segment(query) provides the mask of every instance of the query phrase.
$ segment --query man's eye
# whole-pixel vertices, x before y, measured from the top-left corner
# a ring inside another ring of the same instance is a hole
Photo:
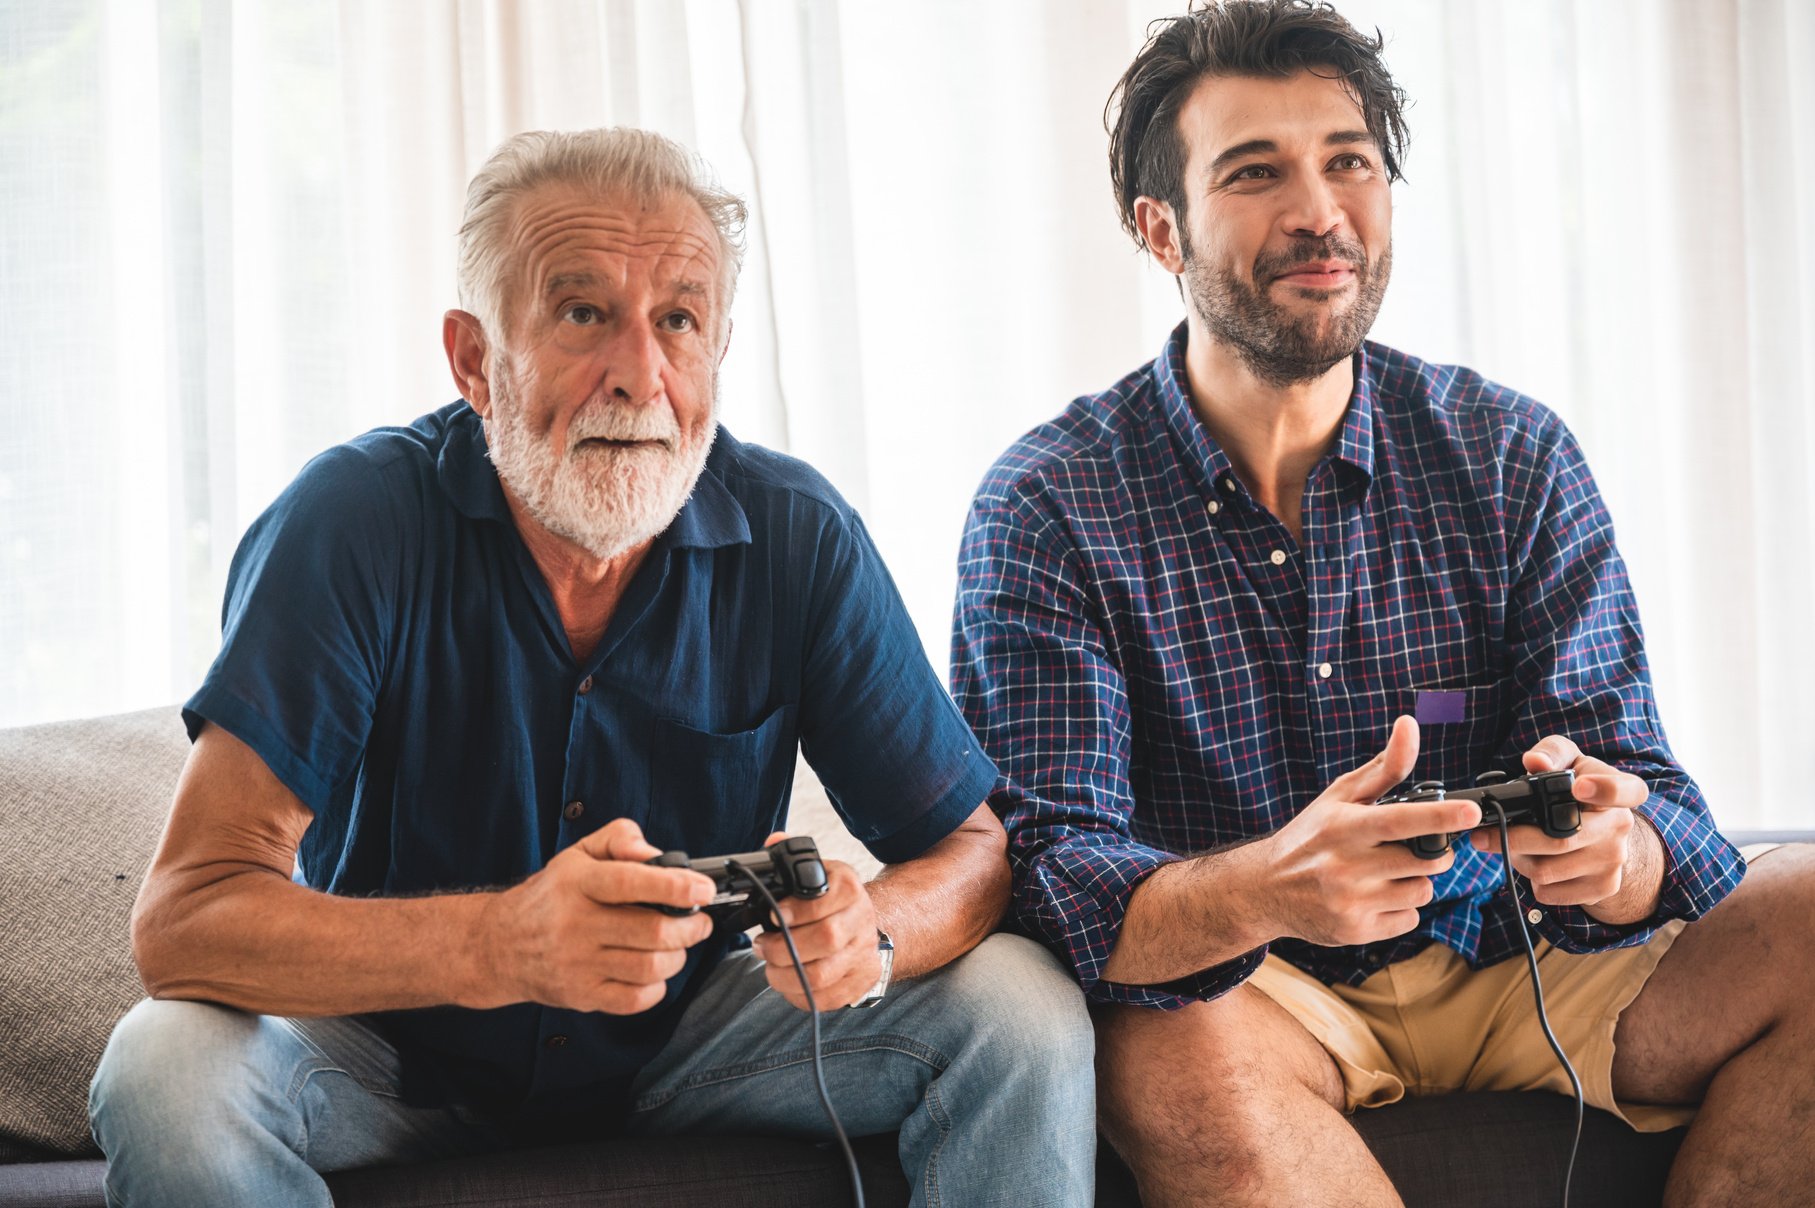
[[[689,332],[695,329],[695,322],[692,316],[684,312],[677,311],[667,315],[660,321],[666,330],[677,333]]]
[[[564,316],[568,321],[581,325],[589,325],[598,321],[599,313],[595,307],[584,304],[576,304],[565,309]]]
[[[1232,176],[1230,180],[1241,181],[1260,180],[1265,179],[1271,175],[1271,169],[1263,165],[1250,165],[1239,170]]]
[[[1332,166],[1339,170],[1353,170],[1364,169],[1369,166],[1369,162],[1364,156],[1352,153],[1339,156],[1334,162]]]

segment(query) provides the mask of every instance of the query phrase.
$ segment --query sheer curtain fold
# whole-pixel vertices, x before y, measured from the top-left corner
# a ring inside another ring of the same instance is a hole
[[[808,458],[864,511],[936,663],[943,666],[957,533],[978,475],[1013,436],[1150,358],[1181,311],[1174,283],[1143,263],[1117,227],[1107,179],[1101,104],[1161,6],[1122,0],[931,0],[908,6],[842,0],[75,0],[7,9],[0,28],[0,378],[7,421],[0,436],[0,725],[135,707],[185,695],[213,655],[225,569],[240,532],[311,454],[373,425],[404,422],[454,396],[438,341],[441,312],[456,304],[453,248],[467,178],[502,139],[521,128],[646,124],[697,148],[753,210],[721,395],[733,431]],[[1344,0],[1345,14],[1388,35],[1389,61],[1414,100],[1408,181],[1396,189],[1395,279],[1376,336],[1428,359],[1462,361],[1553,406],[1579,434],[1602,482],[1639,590],[1661,702],[1674,741],[1731,825],[1809,825],[1810,809],[1787,794],[1815,732],[1801,628],[1815,578],[1815,323],[1815,82],[1815,7],[1792,0],[1656,3],[1651,0]]]

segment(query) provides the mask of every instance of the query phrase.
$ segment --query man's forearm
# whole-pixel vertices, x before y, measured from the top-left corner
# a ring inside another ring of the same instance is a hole
[[[889,934],[895,948],[893,977],[899,979],[931,972],[971,950],[996,927],[1007,907],[1010,877],[1000,828],[993,833],[965,829],[953,833],[920,858],[887,867],[867,887],[880,927]]]
[[[1263,843],[1251,842],[1161,867],[1140,884],[1131,897],[1114,949],[1102,972],[1106,980],[1129,985],[1147,985],[1168,982],[1232,960],[1277,938],[1265,921],[1266,884]]]
[[[324,1016],[450,1004],[487,1008],[510,1002],[489,964],[487,914],[497,906],[500,893],[476,893],[393,899],[340,897],[306,889],[266,869],[246,869],[177,894],[150,888],[133,915],[134,950],[147,991],[154,997],[212,1001],[258,1013],[293,1016]]]

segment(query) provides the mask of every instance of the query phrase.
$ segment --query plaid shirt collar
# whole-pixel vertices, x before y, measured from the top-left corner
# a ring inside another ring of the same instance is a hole
[[[1152,378],[1160,415],[1180,450],[1180,460],[1207,498],[1226,477],[1237,484],[1232,493],[1254,506],[1225,452],[1210,434],[1192,407],[1185,357],[1189,322],[1181,322],[1172,332],[1152,366]],[[1338,439],[1324,459],[1345,465],[1348,484],[1357,488],[1357,497],[1363,497],[1372,482],[1375,468],[1374,431],[1375,366],[1370,362],[1370,349],[1366,343],[1352,358],[1354,385]]]

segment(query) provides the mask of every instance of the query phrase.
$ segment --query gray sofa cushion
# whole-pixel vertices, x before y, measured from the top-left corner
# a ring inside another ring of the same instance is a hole
[[[129,911],[159,833],[188,744],[176,709],[163,708],[126,715],[0,731],[0,967],[0,1141],[22,1142],[60,1156],[94,1154],[85,1112],[87,1084],[115,1022],[143,994],[128,949]]]

